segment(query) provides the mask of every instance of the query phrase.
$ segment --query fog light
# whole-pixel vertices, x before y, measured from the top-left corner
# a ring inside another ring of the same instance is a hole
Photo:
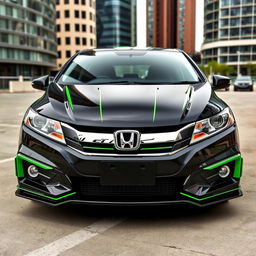
[[[27,170],[29,176],[33,178],[36,178],[39,174],[38,168],[34,165],[30,165]]]
[[[225,165],[221,167],[219,171],[219,175],[221,178],[225,178],[229,176],[230,172],[230,168],[226,165]]]

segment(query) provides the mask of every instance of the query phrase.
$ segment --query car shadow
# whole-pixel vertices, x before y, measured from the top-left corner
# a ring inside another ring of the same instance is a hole
[[[193,223],[197,222],[202,224],[205,222],[209,223],[221,220],[229,219],[234,216],[239,215],[238,207],[235,203],[229,202],[203,208],[187,205],[164,206],[150,207],[137,207],[95,206],[73,205],[65,205],[57,207],[53,207],[36,202],[30,202],[27,206],[22,209],[20,213],[21,214],[27,217],[50,221],[54,223],[67,224],[80,227],[84,227],[84,220],[106,219],[123,218],[131,221],[143,223],[141,222],[169,221],[184,222],[184,221]]]

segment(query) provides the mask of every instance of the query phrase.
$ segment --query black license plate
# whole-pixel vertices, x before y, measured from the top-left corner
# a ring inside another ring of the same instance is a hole
[[[102,162],[101,167],[101,185],[155,185],[156,168],[156,164],[153,162]]]

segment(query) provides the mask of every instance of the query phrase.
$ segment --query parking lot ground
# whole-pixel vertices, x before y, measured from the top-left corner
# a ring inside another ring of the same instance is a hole
[[[17,183],[14,173],[14,163],[12,159],[16,154],[20,123],[27,107],[36,99],[40,97],[43,93],[15,94],[0,94],[0,255],[8,256],[25,255],[63,255],[67,256],[78,255],[94,256],[113,255],[131,256],[138,255],[200,256],[204,255],[215,256],[256,256],[256,173],[255,169],[256,161],[256,92],[229,92],[218,92],[218,95],[230,105],[237,119],[240,136],[242,153],[244,158],[244,168],[242,180],[242,185],[244,196],[224,204],[204,209],[187,206],[147,208],[99,207],[69,206],[51,207],[16,197],[14,193]]]

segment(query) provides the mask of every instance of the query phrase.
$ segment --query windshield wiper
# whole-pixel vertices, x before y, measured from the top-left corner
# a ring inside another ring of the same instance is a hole
[[[125,80],[119,80],[121,81],[116,80],[118,81],[107,81],[93,82],[88,82],[87,84],[95,85],[100,84],[133,84],[133,82]]]

